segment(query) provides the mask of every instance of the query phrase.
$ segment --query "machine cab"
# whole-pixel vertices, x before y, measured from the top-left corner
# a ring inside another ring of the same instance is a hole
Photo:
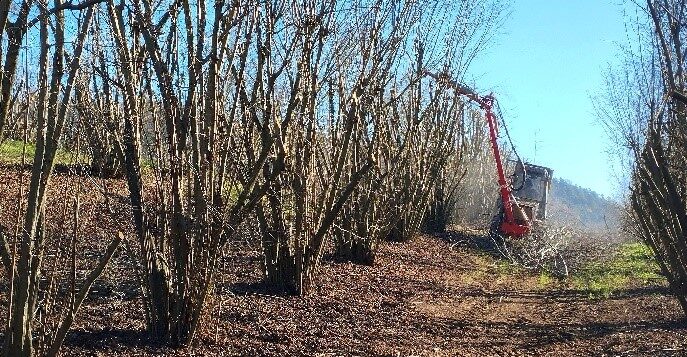
[[[530,222],[545,221],[547,214],[547,206],[549,194],[551,186],[553,170],[549,168],[519,161],[517,161],[512,179],[513,195],[515,197],[517,204],[522,210]]]

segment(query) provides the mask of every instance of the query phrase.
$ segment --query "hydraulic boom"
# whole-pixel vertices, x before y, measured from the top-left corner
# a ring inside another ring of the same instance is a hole
[[[438,83],[453,88],[459,94],[478,104],[485,111],[485,115],[489,128],[489,133],[493,155],[495,160],[498,176],[498,181],[503,212],[503,218],[500,223],[499,230],[501,234],[511,237],[521,237],[530,233],[532,226],[532,222],[522,210],[515,198],[505,175],[500,150],[498,144],[498,129],[496,117],[493,111],[494,99],[492,94],[482,96],[478,94],[472,89],[456,82],[451,79],[446,75],[438,75],[424,70],[425,75],[435,79]]]

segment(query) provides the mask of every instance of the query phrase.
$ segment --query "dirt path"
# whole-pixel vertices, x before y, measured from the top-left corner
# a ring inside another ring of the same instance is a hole
[[[223,280],[217,287],[218,296],[198,344],[186,351],[172,351],[156,348],[145,341],[141,331],[130,326],[143,323],[130,312],[137,308],[134,300],[110,304],[126,310],[113,314],[103,314],[101,308],[110,297],[91,302],[91,322],[82,325],[70,339],[68,349],[69,354],[148,355],[171,354],[226,355],[393,356],[517,356],[684,355],[687,347],[687,325],[681,322],[682,315],[676,302],[666,295],[662,286],[641,286],[605,300],[590,300],[585,296],[558,286],[541,286],[538,277],[504,268],[487,255],[464,245],[451,243],[432,237],[419,237],[414,242],[403,244],[383,244],[375,267],[325,263],[320,291],[306,298],[283,297],[265,292],[258,283],[258,253],[229,257]],[[106,318],[115,316],[114,324]]]
[[[421,293],[411,299],[412,309],[435,323],[447,335],[437,341],[446,347],[435,350],[437,355],[554,355],[559,356],[604,355],[685,355],[687,328],[681,320],[679,305],[672,299],[664,295],[667,291],[661,286],[641,286],[620,292],[609,299],[592,300],[579,292],[565,289],[561,282],[543,286],[538,276],[523,272],[514,272],[499,266],[492,258],[463,246],[455,251],[464,258],[460,265],[441,272],[425,265],[422,269],[445,289],[442,294]],[[425,244],[434,244],[425,239]]]

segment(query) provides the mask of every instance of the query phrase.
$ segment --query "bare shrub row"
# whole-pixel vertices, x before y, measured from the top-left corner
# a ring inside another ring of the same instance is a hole
[[[455,75],[462,74],[498,23],[501,7],[489,1],[301,1],[157,1],[151,0],[70,2],[25,0],[8,10],[0,7],[4,68],[1,79],[0,140],[7,137],[35,145],[29,195],[22,211],[25,221],[19,235],[3,229],[0,253],[11,285],[5,351],[9,355],[56,354],[92,281],[100,274],[122,240],[115,239],[95,271],[73,293],[68,314],[50,342],[32,340],[37,308],[50,303],[42,278],[55,267],[46,266],[44,232],[45,198],[59,146],[86,153],[94,174],[125,178],[134,234],[124,239],[136,248],[148,332],[161,342],[177,348],[192,342],[213,290],[222,249],[246,220],[256,219],[263,247],[265,281],[291,294],[311,292],[329,238],[338,257],[371,265],[380,240],[406,241],[419,230],[428,204],[436,209],[459,196],[455,183],[467,173],[466,161],[480,160],[475,116],[453,92],[422,76],[427,68]],[[37,58],[27,41],[39,37],[40,48]],[[470,142],[474,152],[463,153]],[[62,258],[75,260],[73,251]]]

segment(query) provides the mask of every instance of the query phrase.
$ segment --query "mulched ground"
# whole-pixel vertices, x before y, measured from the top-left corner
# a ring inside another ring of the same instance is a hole
[[[479,237],[454,233],[441,237],[419,236],[409,243],[383,243],[374,267],[324,261],[317,291],[307,297],[291,297],[272,294],[261,287],[259,243],[250,240],[230,242],[222,262],[215,295],[196,343],[187,349],[176,351],[157,346],[146,338],[140,296],[132,266],[131,251],[120,250],[103,278],[98,281],[81,310],[63,349],[65,356],[219,355],[298,356],[503,356],[545,355],[568,356],[601,355],[672,356],[687,355],[687,325],[677,302],[666,294],[665,286],[638,284],[605,300],[591,300],[585,294],[568,288],[565,282],[541,286],[538,275],[513,269],[504,269],[492,256],[477,248]],[[105,202],[103,187],[114,193],[126,192],[121,181],[83,180],[83,225],[79,248],[82,275],[93,265],[114,231],[130,229],[125,209],[115,199]],[[7,226],[14,222],[10,215],[16,208],[11,203],[16,194],[17,172],[0,172],[0,223]],[[51,201],[49,213],[69,226],[68,215],[60,215],[65,189],[72,186],[74,177],[57,175],[53,189],[57,198]],[[6,277],[2,276],[0,294],[3,304],[6,300]],[[0,314],[0,324],[4,327],[6,316],[4,310]]]

